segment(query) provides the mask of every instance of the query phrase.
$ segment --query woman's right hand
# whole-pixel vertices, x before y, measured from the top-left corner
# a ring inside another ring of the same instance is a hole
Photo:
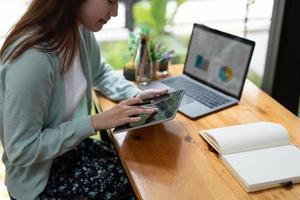
[[[113,128],[128,123],[137,122],[141,120],[141,118],[134,115],[136,115],[144,113],[152,113],[158,111],[154,108],[145,108],[138,106],[134,106],[132,105],[144,102],[139,97],[135,97],[135,98],[123,101],[108,110],[101,113],[96,114],[91,117],[92,124],[95,130],[96,131]]]

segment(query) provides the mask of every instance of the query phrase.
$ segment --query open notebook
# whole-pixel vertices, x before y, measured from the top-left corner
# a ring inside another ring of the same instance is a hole
[[[300,181],[300,150],[295,146],[290,143],[287,129],[279,124],[268,122],[258,122],[256,123],[246,124],[213,129],[202,131],[201,130],[200,135],[219,153],[222,160],[225,165],[233,175],[241,184],[245,188],[247,192],[251,192],[263,189],[279,186],[289,186]]]

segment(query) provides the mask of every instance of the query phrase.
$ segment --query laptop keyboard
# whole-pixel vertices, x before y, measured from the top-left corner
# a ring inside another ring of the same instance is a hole
[[[185,94],[191,97],[210,108],[213,108],[229,102],[230,102],[230,100],[209,90],[202,86],[197,84],[182,77],[176,77],[176,78],[164,80],[161,80],[161,82],[172,88],[176,90],[181,90],[182,88],[185,92]]]

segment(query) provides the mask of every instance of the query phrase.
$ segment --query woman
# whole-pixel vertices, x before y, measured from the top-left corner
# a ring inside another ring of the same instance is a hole
[[[134,86],[122,78],[114,74],[110,66],[101,61],[99,48],[92,33],[101,30],[102,26],[108,22],[112,16],[117,16],[118,0],[34,0],[26,12],[10,32],[0,52],[0,137],[4,150],[3,159],[6,169],[6,175],[5,182],[12,199],[132,199],[134,195],[123,170],[111,144],[87,139],[97,131],[112,128],[126,123],[139,121],[140,117],[130,117],[142,113],[151,113],[156,110],[150,108],[146,109],[132,105],[152,96],[164,94],[165,90],[150,90],[141,92]],[[105,112],[91,116],[91,86],[113,100],[131,99],[123,101]]]

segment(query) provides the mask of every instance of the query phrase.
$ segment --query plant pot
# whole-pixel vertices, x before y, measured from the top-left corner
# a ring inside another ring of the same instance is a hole
[[[128,69],[124,68],[123,73],[124,76],[126,80],[133,81],[135,81],[135,69]]]
[[[169,74],[168,69],[169,65],[169,61],[165,60],[161,60],[163,61],[156,62],[156,73],[159,77],[163,77],[168,75]]]

